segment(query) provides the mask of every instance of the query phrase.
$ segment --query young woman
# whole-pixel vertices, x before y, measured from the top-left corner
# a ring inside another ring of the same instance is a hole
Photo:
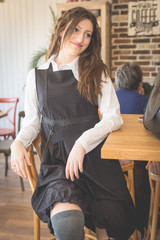
[[[81,7],[77,7],[69,10],[59,19],[55,31],[52,36],[47,56],[48,60],[45,64],[37,69],[30,70],[26,86],[25,109],[26,116],[24,120],[23,127],[12,145],[11,165],[14,172],[26,179],[26,172],[24,166],[24,156],[30,166],[30,164],[27,153],[25,149],[33,140],[41,130],[42,148],[42,156],[40,173],[38,179],[36,188],[32,198],[32,205],[35,211],[42,221],[47,222],[52,233],[60,240],[80,240],[84,239],[84,225],[96,232],[99,240],[109,239],[111,237],[120,240],[127,240],[134,230],[134,207],[118,160],[101,159],[101,148],[107,136],[111,132],[119,129],[122,123],[118,101],[110,79],[107,72],[107,69],[101,58],[101,42],[99,28],[95,17],[92,13]],[[98,115],[98,106],[102,115],[102,120],[100,121]]]

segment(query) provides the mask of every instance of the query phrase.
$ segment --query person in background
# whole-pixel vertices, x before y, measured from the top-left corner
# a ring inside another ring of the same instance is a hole
[[[143,96],[145,95],[143,85],[142,77],[142,73],[141,69],[139,65],[135,63],[126,63],[116,70],[115,75],[115,83],[117,88],[116,92],[120,105],[120,110],[122,114],[143,114],[148,98],[147,96]]]
[[[135,228],[135,210],[134,205],[126,184],[125,178],[118,160],[101,159],[101,148],[109,133],[118,130],[123,122],[120,113],[119,103],[106,67],[101,58],[101,45],[100,30],[95,16],[83,7],[77,7],[66,11],[58,21],[55,31],[51,37],[50,45],[48,49],[47,57],[48,61],[42,66],[30,71],[27,79],[25,101],[25,116],[22,128],[11,147],[11,166],[14,172],[26,179],[26,171],[24,165],[24,157],[30,166],[26,148],[35,138],[40,130],[41,132],[42,152],[40,173],[39,174],[35,191],[32,197],[32,204],[33,208],[42,221],[47,222],[52,233],[60,240],[84,240],[84,225],[96,232],[98,240],[104,240],[112,238],[119,240],[127,240],[133,232]],[[98,106],[102,116],[102,120],[99,120],[98,111]]]
[[[121,114],[143,114],[146,105],[148,100],[148,98],[145,94],[143,86],[142,76],[142,72],[140,66],[135,63],[127,63],[120,66],[115,73],[115,83],[117,88],[116,93],[120,104],[120,108]],[[146,168],[147,161],[135,161],[134,173],[135,187],[135,199],[136,205],[137,227],[141,234],[143,238],[144,232],[148,222],[149,207],[150,199],[150,189],[148,176],[148,172]]]

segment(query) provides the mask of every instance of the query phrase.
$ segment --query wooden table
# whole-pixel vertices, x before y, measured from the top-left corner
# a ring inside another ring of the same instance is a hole
[[[122,115],[124,122],[120,130],[111,133],[108,137],[103,146],[101,150],[101,157],[111,159],[129,160],[150,161],[160,161],[160,140],[149,131],[144,128],[143,122],[137,119],[142,115],[126,114]],[[155,240],[156,231],[157,225],[157,220],[155,216],[153,219],[151,231],[151,236],[150,240]],[[153,212],[154,216],[157,215],[159,203],[159,197],[155,197],[153,204],[154,205]],[[134,239],[138,239],[136,235],[134,235]],[[160,185],[156,185],[158,190]]]
[[[101,154],[102,158],[116,159],[129,160],[133,160],[156,161],[160,161],[160,140],[149,131],[144,128],[143,123],[142,121],[138,120],[138,118],[142,115],[132,114],[122,114],[122,119],[123,117],[124,123],[120,130],[111,133],[108,137],[103,146],[101,150]]]
[[[0,118],[2,118],[8,115],[8,114],[9,113],[5,112],[0,111]]]

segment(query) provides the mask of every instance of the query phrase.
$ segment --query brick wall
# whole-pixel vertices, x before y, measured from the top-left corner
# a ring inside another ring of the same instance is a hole
[[[112,47],[111,60],[111,73],[113,81],[114,79],[114,74],[117,68],[124,63],[129,62],[135,62],[139,64],[143,72],[143,81],[153,83],[155,76],[160,68],[160,35],[138,36],[128,36],[128,2],[140,2],[140,0],[112,0],[111,8],[111,20],[112,24],[111,31],[111,43]]]

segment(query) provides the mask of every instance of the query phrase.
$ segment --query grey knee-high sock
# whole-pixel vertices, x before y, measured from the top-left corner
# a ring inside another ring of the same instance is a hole
[[[67,210],[69,211],[65,211],[55,214],[51,219],[52,225],[56,239],[57,240],[84,240],[84,226],[85,222],[84,219],[84,215],[82,211],[80,210]]]

